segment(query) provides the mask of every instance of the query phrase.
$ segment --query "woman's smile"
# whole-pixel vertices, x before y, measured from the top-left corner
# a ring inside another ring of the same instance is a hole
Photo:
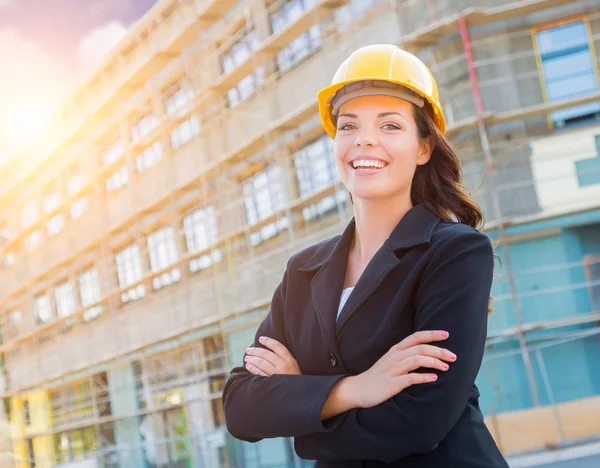
[[[365,155],[359,155],[351,160],[349,164],[352,169],[354,174],[358,176],[368,176],[377,174],[385,169],[388,165],[388,163],[382,159],[373,156]]]

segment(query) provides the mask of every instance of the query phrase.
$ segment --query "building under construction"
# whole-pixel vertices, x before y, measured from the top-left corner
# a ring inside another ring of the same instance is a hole
[[[421,56],[437,78],[450,136],[463,161],[464,183],[486,211],[486,233],[497,242],[498,266],[486,357],[478,379],[485,419],[505,455],[579,442],[600,435],[600,100],[600,3],[590,0],[159,0],[86,82],[73,94],[48,132],[0,172],[0,311],[3,417],[9,424],[14,467],[306,467],[295,455],[290,439],[272,439],[253,444],[238,442],[226,432],[220,396],[229,369],[240,363],[292,253],[341,232],[353,214],[350,202],[336,172],[331,141],[321,129],[316,103],[317,90],[329,84],[337,67],[356,47],[391,42]]]

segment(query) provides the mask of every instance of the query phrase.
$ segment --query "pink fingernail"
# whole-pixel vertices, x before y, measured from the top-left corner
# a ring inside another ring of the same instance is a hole
[[[443,331],[439,334],[444,338],[447,338],[449,335],[449,333],[445,331]]]
[[[443,367],[446,371],[449,367],[449,365],[445,363],[443,363]]]
[[[433,381],[437,380],[437,375],[434,374],[430,376],[430,380]]]

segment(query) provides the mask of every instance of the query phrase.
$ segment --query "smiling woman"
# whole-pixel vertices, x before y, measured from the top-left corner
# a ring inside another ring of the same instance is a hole
[[[254,345],[247,349],[242,365],[233,370],[222,394],[226,420],[231,435],[249,442],[271,437],[295,437],[295,451],[301,458],[317,460],[316,468],[382,467],[411,468],[508,468],[485,425],[478,403],[479,392],[474,382],[480,367],[486,338],[488,307],[494,264],[490,239],[476,229],[482,225],[482,212],[461,185],[460,160],[444,135],[445,123],[433,75],[417,57],[393,45],[375,45],[358,49],[339,67],[332,84],[318,94],[321,122],[334,143],[334,158],[343,183],[352,196],[354,217],[341,235],[309,247],[291,257],[279,288],[275,291],[270,312],[258,330]]]

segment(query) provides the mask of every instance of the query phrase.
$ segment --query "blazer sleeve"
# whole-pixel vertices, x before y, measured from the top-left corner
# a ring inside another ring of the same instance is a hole
[[[431,451],[444,439],[464,411],[482,361],[487,333],[488,304],[493,276],[493,249],[487,236],[474,230],[468,233],[455,235],[440,246],[425,269],[415,297],[415,325],[417,331],[437,329],[448,330],[450,337],[437,345],[449,349],[457,355],[457,359],[446,372],[438,372],[438,381],[410,387],[378,406],[364,409],[354,409],[333,418],[334,431],[295,438],[295,450],[301,458],[329,461],[338,460],[377,460],[389,463],[411,454]]]
[[[344,375],[315,376],[309,375],[274,375],[267,377],[253,375],[245,369],[243,358],[242,364],[231,371],[223,391],[222,399],[227,429],[236,438],[250,442],[256,442],[264,438],[283,437],[290,437],[330,430],[336,425],[334,421],[324,423],[321,419],[321,412],[332,388]],[[259,327],[255,336],[254,347],[262,346],[257,339],[261,336],[268,336],[280,342],[289,349],[286,339],[284,325],[284,312],[289,266],[289,262],[282,281],[274,293],[269,314]]]

